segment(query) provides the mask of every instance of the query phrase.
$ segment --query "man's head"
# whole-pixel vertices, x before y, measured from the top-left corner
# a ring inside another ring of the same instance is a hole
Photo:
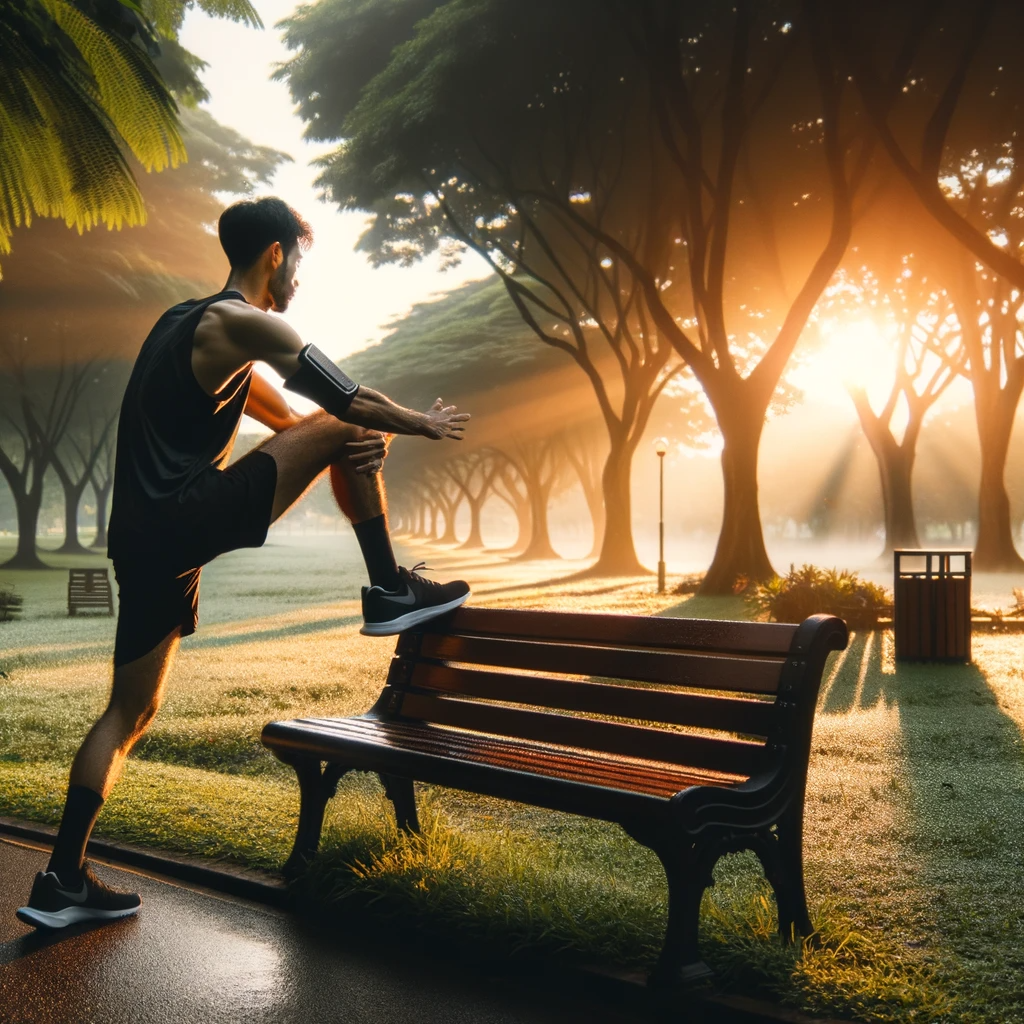
[[[311,228],[292,208],[276,197],[266,197],[255,200],[243,200],[227,208],[220,217],[218,227],[219,238],[234,274],[243,274],[254,282],[268,302],[268,307],[280,312],[286,309],[298,285],[295,275],[301,255],[312,244],[313,236]]]

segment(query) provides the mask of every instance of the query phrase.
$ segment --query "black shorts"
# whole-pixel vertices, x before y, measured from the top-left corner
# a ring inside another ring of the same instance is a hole
[[[268,453],[256,450],[222,471],[211,467],[191,484],[171,515],[133,544],[123,545],[114,559],[114,571],[119,591],[119,605],[114,654],[115,668],[136,660],[156,647],[178,626],[183,637],[195,632],[198,622],[198,602],[201,567],[220,554],[243,547],[259,547],[264,543],[271,520],[277,477],[276,461]]]

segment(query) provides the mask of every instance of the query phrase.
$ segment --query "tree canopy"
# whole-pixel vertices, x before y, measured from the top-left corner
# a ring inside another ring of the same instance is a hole
[[[722,432],[726,511],[708,586],[729,590],[737,575],[760,578],[770,573],[757,510],[756,462],[761,430],[790,356],[818,297],[842,259],[852,230],[852,202],[870,164],[871,145],[860,126],[839,123],[849,86],[817,2],[714,3],[506,0],[447,0],[417,22],[421,5],[320,0],[286,21],[286,41],[298,52],[284,69],[312,137],[340,143],[324,160],[320,185],[343,208],[369,210],[374,216],[362,244],[376,262],[409,263],[438,248],[456,258],[460,247],[471,247],[488,260],[535,337],[572,357],[591,384],[612,444],[604,477],[610,541],[629,531],[628,466],[659,394],[686,361],[706,393]],[[367,21],[376,18],[389,40],[407,36],[374,67],[368,53],[354,53]],[[636,568],[635,555],[620,549],[603,567]]]

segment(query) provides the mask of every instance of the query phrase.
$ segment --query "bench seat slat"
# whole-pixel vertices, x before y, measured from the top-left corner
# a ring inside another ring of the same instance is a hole
[[[724,773],[707,771],[647,760],[559,746],[534,743],[501,736],[483,735],[424,722],[392,721],[366,716],[350,720],[342,719],[316,720],[325,733],[337,736],[349,736],[353,733],[348,721],[377,723],[382,721],[395,728],[389,734],[393,740],[407,734],[416,738],[421,749],[424,736],[429,738],[432,752],[439,756],[458,757],[464,750],[476,750],[482,745],[488,750],[493,763],[501,763],[506,748],[516,751],[528,746],[530,770],[544,773],[550,769],[558,769],[566,759],[576,760],[580,757],[592,759],[594,764],[609,764],[615,778],[632,779],[634,783],[629,787],[645,793],[653,786],[657,789],[674,789],[681,772],[714,779],[747,778]],[[510,767],[518,765],[521,759],[517,759]]]
[[[782,661],[756,658],[742,659],[714,657],[698,654],[667,652],[438,634],[424,634],[421,641],[410,638],[410,645],[418,644],[420,657],[470,664],[625,679],[735,692],[770,694],[777,692],[782,668]],[[400,640],[398,653],[406,653]]]
[[[426,633],[464,633],[572,642],[592,642],[640,646],[665,647],[681,650],[784,656],[788,653],[797,627],[791,624],[759,623],[588,613],[553,612],[533,610],[483,608],[468,606],[419,627]]]
[[[601,752],[719,771],[735,770],[749,776],[763,760],[763,744],[709,737],[534,711],[503,707],[418,692],[408,692],[402,696],[401,717],[493,734],[586,749]]]
[[[270,743],[291,738],[300,743],[304,751],[343,758],[346,744],[371,744],[384,750],[411,751],[429,757],[589,784],[598,788],[615,789],[665,799],[692,785],[732,786],[745,780],[745,776],[660,765],[656,772],[627,758],[566,749],[539,743],[477,736],[434,725],[361,718],[324,720],[297,720],[285,723],[273,723],[266,728],[264,736]]]
[[[776,715],[775,703],[763,700],[693,694],[623,685],[575,681],[541,676],[523,676],[420,662],[414,669],[411,681],[413,686],[473,697],[565,710],[630,718],[644,721],[724,730],[761,736],[768,736]]]

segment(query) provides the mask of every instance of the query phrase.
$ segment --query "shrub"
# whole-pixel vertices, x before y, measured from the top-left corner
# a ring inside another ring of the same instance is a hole
[[[854,572],[804,565],[799,570],[791,566],[788,574],[747,589],[745,599],[758,612],[758,617],[779,622],[797,623],[815,613],[834,614],[845,620],[851,629],[876,629],[880,616],[891,614],[892,604],[888,592],[882,587],[860,579]]]
[[[11,588],[0,586],[0,622],[8,621],[16,617],[20,612],[22,604],[22,598],[14,592]]]

